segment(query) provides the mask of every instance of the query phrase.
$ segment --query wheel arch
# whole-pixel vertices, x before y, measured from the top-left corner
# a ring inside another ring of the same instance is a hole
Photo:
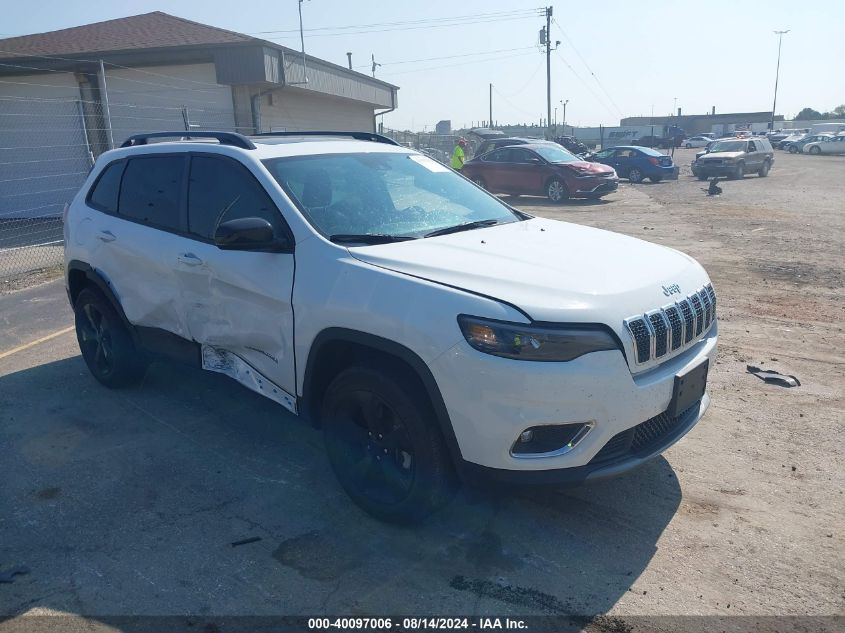
[[[447,445],[454,464],[458,466],[462,462],[460,450],[444,400],[434,377],[425,361],[411,349],[397,342],[372,334],[345,328],[333,327],[322,330],[315,338],[311,345],[305,367],[300,408],[300,414],[315,426],[319,426],[319,404],[330,382],[341,370],[358,362],[382,364],[398,371],[403,371],[419,385],[431,405],[439,429]]]
[[[93,287],[102,293],[116,311],[121,320],[137,343],[137,334],[135,329],[126,317],[121,304],[107,280],[87,263],[77,260],[71,260],[67,266],[67,291],[72,310],[80,293],[84,288]]]

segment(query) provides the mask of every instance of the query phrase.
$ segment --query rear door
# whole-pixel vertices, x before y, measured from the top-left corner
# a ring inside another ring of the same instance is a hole
[[[631,169],[636,163],[636,159],[639,155],[639,151],[632,149],[623,149],[616,149],[612,158],[612,165],[616,170],[619,176],[623,177],[627,177]]]
[[[158,154],[118,161],[103,171],[87,201],[88,206],[101,211],[82,221],[76,231],[78,239],[91,242],[90,256],[92,266],[107,278],[130,322],[137,326],[159,328],[187,338],[185,313],[174,272],[175,256],[185,240],[180,234],[185,226],[182,196],[188,158],[186,153],[173,154]]]
[[[223,222],[246,217],[260,217],[270,222],[277,237],[285,237],[293,244],[289,230],[280,212],[263,187],[246,167],[234,159],[216,154],[191,154],[187,192],[187,237],[179,251],[176,275],[186,307],[186,322],[191,338],[200,344],[231,353],[262,374],[289,395],[295,393],[293,349],[293,325],[291,297],[294,278],[294,253],[222,250],[215,245],[213,238],[216,227]],[[270,392],[263,394],[291,408],[290,403]]]

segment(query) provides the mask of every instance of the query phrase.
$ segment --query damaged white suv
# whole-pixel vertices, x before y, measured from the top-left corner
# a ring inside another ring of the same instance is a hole
[[[659,454],[694,427],[707,409],[706,378],[717,347],[716,298],[706,272],[695,260],[675,250],[598,229],[531,217],[514,209],[432,159],[371,133],[296,133],[248,138],[235,133],[191,133],[191,140],[147,143],[185,133],[139,135],[99,157],[83,188],[65,211],[66,282],[82,354],[94,377],[109,387],[137,383],[151,358],[162,354],[225,374],[322,428],[330,461],[342,486],[363,509],[387,521],[418,521],[448,499],[458,479],[490,478],[520,482],[576,482],[620,474]]]

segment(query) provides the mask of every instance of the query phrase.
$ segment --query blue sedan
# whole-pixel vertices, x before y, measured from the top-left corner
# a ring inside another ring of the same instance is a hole
[[[674,165],[671,157],[667,155],[650,148],[637,146],[618,146],[597,152],[590,160],[611,166],[615,169],[619,177],[626,178],[633,183],[638,183],[646,178],[655,183],[665,179],[678,179],[678,168]]]

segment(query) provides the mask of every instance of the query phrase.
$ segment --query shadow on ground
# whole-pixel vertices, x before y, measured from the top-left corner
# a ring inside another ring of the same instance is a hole
[[[681,491],[671,467],[662,457],[620,479],[573,489],[533,488],[488,493],[461,492],[452,505],[423,526],[411,529],[384,525],[361,513],[340,490],[324,457],[320,433],[273,404],[221,376],[173,365],[153,364],[141,388],[123,391],[107,391],[89,376],[79,356],[0,377],[0,462],[4,467],[0,493],[0,567],[26,565],[30,572],[0,586],[0,616],[21,614],[37,608],[102,617],[132,614],[194,614],[198,616],[339,613],[351,615],[416,613],[467,614],[593,614],[606,612],[628,591],[652,558],[658,539],[680,505]]]

